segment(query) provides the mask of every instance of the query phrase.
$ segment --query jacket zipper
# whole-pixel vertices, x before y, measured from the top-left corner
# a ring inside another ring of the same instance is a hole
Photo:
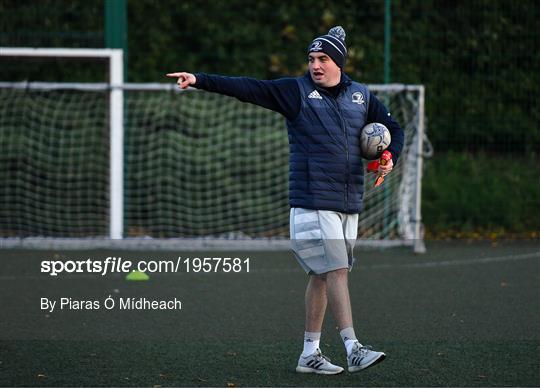
[[[349,209],[348,193],[349,189],[348,187],[350,176],[349,147],[348,134],[344,123],[343,118],[342,112],[336,97],[335,99],[340,118],[341,127],[345,137],[345,146],[347,166],[346,169],[345,194],[345,209],[347,213]]]
[[[348,194],[349,190],[348,186],[350,177],[349,147],[348,134],[346,130],[346,127],[344,123],[342,111],[340,107],[336,97],[333,96],[324,90],[320,90],[324,93],[328,95],[330,99],[334,102],[334,105],[337,109],[339,115],[341,128],[343,133],[345,137],[345,146],[347,166],[346,169],[345,194],[344,202],[345,207],[344,208],[347,213],[349,209]],[[338,98],[342,93],[341,91],[338,95]]]

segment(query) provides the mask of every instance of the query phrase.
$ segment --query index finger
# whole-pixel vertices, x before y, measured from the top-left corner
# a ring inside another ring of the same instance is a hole
[[[181,72],[178,72],[174,73],[170,73],[166,74],[167,77],[176,78],[180,77],[183,73]]]

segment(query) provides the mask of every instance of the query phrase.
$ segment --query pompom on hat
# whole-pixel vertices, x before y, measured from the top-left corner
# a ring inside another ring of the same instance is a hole
[[[323,52],[329,56],[342,70],[344,66],[347,56],[347,50],[345,42],[346,32],[341,26],[336,26],[329,30],[328,34],[315,38],[310,45],[308,49],[308,54],[314,52]]]

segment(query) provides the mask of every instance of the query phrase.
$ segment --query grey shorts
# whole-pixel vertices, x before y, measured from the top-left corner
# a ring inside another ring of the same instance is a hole
[[[298,262],[308,274],[322,274],[342,268],[352,268],[354,262],[353,251],[357,236],[358,228],[358,214],[348,214],[324,210],[314,210],[299,208],[291,208],[290,215],[290,233],[292,249]]]

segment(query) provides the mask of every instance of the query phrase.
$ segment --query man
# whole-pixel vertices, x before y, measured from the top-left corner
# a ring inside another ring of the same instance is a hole
[[[340,374],[344,369],[331,363],[321,352],[319,347],[322,327],[327,304],[329,305],[345,346],[349,372],[356,372],[376,364],[385,358],[385,353],[374,351],[358,342],[354,331],[348,285],[348,273],[354,262],[352,254],[358,227],[358,215],[361,210],[364,188],[364,175],[359,143],[361,129],[369,122],[381,122],[391,131],[392,141],[388,148],[393,158],[384,166],[379,166],[379,174],[384,176],[391,171],[403,147],[404,137],[403,131],[390,115],[388,111],[364,85],[351,80],[343,71],[347,55],[344,29],[338,26],[331,29],[328,34],[315,38],[308,48],[308,73],[303,77],[272,80],[259,80],[243,77],[228,77],[199,73],[193,74],[185,72],[169,73],[168,77],[178,78],[178,85],[183,89],[189,86],[231,96],[282,113],[287,120],[290,149],[290,227],[292,247],[297,260],[309,276],[305,297],[306,316],[303,353],[299,357],[296,371],[300,373]]]

